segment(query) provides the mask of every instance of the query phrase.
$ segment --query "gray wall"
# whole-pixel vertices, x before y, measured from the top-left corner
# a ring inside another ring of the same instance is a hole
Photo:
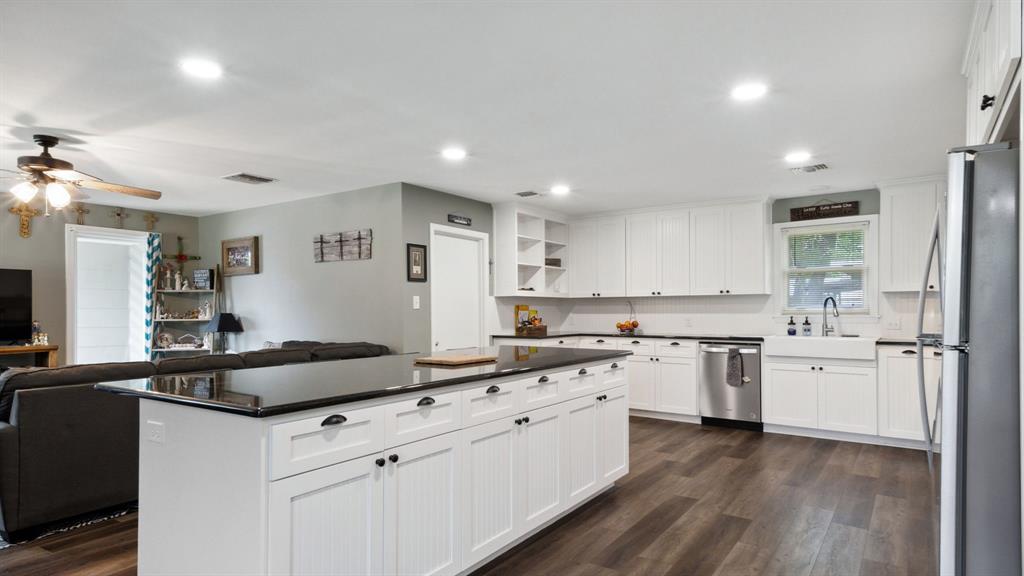
[[[430,337],[430,309],[431,251],[428,240],[430,222],[456,227],[461,226],[447,222],[448,213],[471,217],[472,225],[468,229],[492,235],[493,221],[493,212],[490,204],[413,185],[402,183],[402,225],[403,229],[402,262],[402,281],[404,288],[400,307],[403,312],[404,323],[403,338],[403,350],[407,352],[427,352],[431,350]],[[428,245],[427,254],[428,274],[426,283],[406,282],[405,265],[405,243],[411,243]],[[414,294],[420,297],[421,309],[412,310],[412,301]],[[489,238],[489,246],[493,259],[493,238]],[[493,286],[493,272],[489,285]]]
[[[75,223],[76,214],[66,209],[66,213],[59,211],[48,217],[40,216],[32,219],[32,236],[26,239],[19,236],[19,219],[6,210],[14,204],[7,202],[0,207],[0,268],[29,269],[33,270],[33,314],[49,337],[50,343],[61,346],[59,361],[65,362],[66,305],[65,288],[65,223]],[[155,213],[159,218],[154,231],[163,233],[165,253],[177,251],[176,236],[183,236],[186,253],[197,254],[198,221],[195,217]],[[86,204],[91,213],[85,215],[85,225],[115,227],[116,221],[110,214],[112,207]],[[129,210],[131,216],[125,220],[125,229],[145,230],[144,211]],[[0,358],[0,365],[22,365],[31,363],[31,358],[9,356]],[[213,266],[213,259],[190,263],[190,266]]]
[[[226,310],[239,315],[245,329],[242,334],[231,336],[230,345],[235,350],[257,349],[266,341],[309,339],[328,341],[368,341],[385,344],[397,350],[402,348],[402,310],[399,305],[405,278],[401,215],[402,186],[396,183],[325,196],[203,217],[199,219],[200,251],[206,261],[219,262],[222,240],[254,235],[260,237],[260,274],[224,278]],[[370,260],[315,263],[313,259],[313,239],[316,234],[346,231],[370,227],[373,231],[373,256]]]
[[[790,208],[811,206],[820,203],[859,201],[860,215],[878,214],[880,207],[880,192],[876,189],[865,190],[789,198],[776,199],[772,204],[772,223],[784,223],[790,221]]]

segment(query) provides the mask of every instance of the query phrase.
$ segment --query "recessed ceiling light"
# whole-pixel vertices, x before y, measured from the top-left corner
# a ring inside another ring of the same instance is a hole
[[[811,159],[812,156],[810,152],[803,150],[796,150],[798,151],[793,151],[785,155],[784,160],[788,163],[795,164],[805,162]]]
[[[467,155],[466,149],[455,147],[444,148],[441,153],[443,158],[453,161],[457,161],[465,159]]]
[[[188,58],[180,61],[179,65],[183,72],[194,77],[205,79],[216,79],[221,77],[223,73],[222,67],[217,63],[211,60],[192,58]]]
[[[768,89],[766,85],[762,83],[746,83],[735,86],[731,92],[731,96],[734,100],[741,101],[746,101],[755,100],[764,96]]]
[[[557,196],[561,196],[568,195],[571,191],[570,187],[566,185],[555,185],[550,188],[550,194]]]

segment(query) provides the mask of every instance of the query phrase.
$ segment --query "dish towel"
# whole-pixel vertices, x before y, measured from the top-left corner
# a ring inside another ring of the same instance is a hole
[[[748,381],[744,374],[743,359],[738,348],[730,348],[728,353],[726,375],[726,383],[730,386],[739,387]]]

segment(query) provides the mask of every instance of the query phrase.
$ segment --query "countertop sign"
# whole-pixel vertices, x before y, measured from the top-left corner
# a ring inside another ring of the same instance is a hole
[[[790,221],[798,221],[837,217],[859,215],[859,201],[850,201],[848,202],[842,202],[810,206],[790,209]]]
[[[447,218],[449,223],[452,223],[465,226],[471,226],[471,219],[470,217],[453,214],[448,214]]]

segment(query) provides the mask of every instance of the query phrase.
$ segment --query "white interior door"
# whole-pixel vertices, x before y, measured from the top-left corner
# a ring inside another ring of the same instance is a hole
[[[431,273],[431,319],[432,351],[485,346],[484,304],[486,297],[488,266],[488,234],[433,224],[430,229],[430,246],[433,269]]]

